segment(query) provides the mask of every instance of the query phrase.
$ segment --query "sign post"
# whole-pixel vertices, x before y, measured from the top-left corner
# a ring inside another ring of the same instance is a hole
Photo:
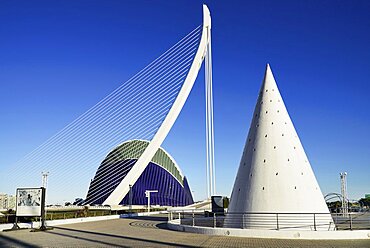
[[[47,230],[45,223],[46,221],[46,214],[44,213],[46,213],[45,209],[46,211],[45,204],[46,188],[42,187],[41,188],[42,192],[41,203],[41,223],[40,230],[43,231]]]
[[[44,231],[48,229],[46,226],[45,205],[46,188],[42,187],[37,188],[18,188],[16,192],[16,218],[15,222],[13,229],[19,229],[18,223],[18,217],[41,217],[41,224],[39,230]]]
[[[18,188],[16,191],[16,209],[15,222],[12,228],[4,231],[9,231],[21,229],[18,225],[18,217],[42,217],[42,201],[45,206],[45,201],[43,200],[45,195],[45,188]],[[40,225],[45,227],[45,221]]]

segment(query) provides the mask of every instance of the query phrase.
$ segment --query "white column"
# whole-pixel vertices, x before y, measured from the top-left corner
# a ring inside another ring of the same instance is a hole
[[[212,74],[212,69],[211,36],[211,24],[207,28],[207,48],[205,58],[205,88],[206,110],[206,149],[207,157],[206,155],[207,162],[206,166],[207,178],[207,193],[209,197],[215,194],[215,178],[214,145],[214,132],[213,111],[213,107]]]

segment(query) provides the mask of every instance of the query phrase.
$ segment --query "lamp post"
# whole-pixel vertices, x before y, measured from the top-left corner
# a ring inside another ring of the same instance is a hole
[[[47,186],[47,181],[49,174],[49,172],[41,172],[42,176],[42,188],[43,186],[46,190]]]
[[[344,173],[340,173],[341,186],[342,202],[342,211],[343,215],[346,214],[348,214],[349,209],[348,206],[348,202],[347,185],[347,172],[342,172]]]
[[[156,193],[159,191],[157,190],[146,190],[145,193],[145,195],[148,199],[148,206],[147,210],[148,208],[148,214],[150,211],[150,194],[152,193]]]
[[[132,186],[130,183],[129,188],[129,214],[131,218],[132,212]]]
[[[42,206],[41,207],[42,211],[41,216],[41,225],[40,229],[41,231],[45,231],[47,230],[46,223],[46,217],[47,219],[46,210],[46,194],[48,179],[49,173],[48,171],[46,172],[41,172],[42,176],[42,203],[41,201]]]

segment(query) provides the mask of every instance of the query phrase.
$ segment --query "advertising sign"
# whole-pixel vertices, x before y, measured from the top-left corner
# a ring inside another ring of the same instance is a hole
[[[43,189],[41,188],[19,188],[17,189],[16,198],[16,216],[41,216],[42,208],[42,202],[44,194],[43,193]]]

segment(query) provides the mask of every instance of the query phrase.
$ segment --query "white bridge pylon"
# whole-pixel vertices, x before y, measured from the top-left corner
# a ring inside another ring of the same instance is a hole
[[[134,166],[125,177],[107,198],[102,205],[118,205],[124,197],[129,191],[129,185],[134,185],[149,163],[165,139],[179,115],[188,97],[196,79],[203,61],[205,60],[205,74],[206,104],[206,130],[207,174],[207,191],[208,197],[215,194],[215,177],[214,154],[214,139],[213,116],[212,72],[211,53],[211,19],[210,12],[207,6],[203,4],[203,25],[202,34],[199,46],[185,80],[179,93],[167,115],[155,135]]]

